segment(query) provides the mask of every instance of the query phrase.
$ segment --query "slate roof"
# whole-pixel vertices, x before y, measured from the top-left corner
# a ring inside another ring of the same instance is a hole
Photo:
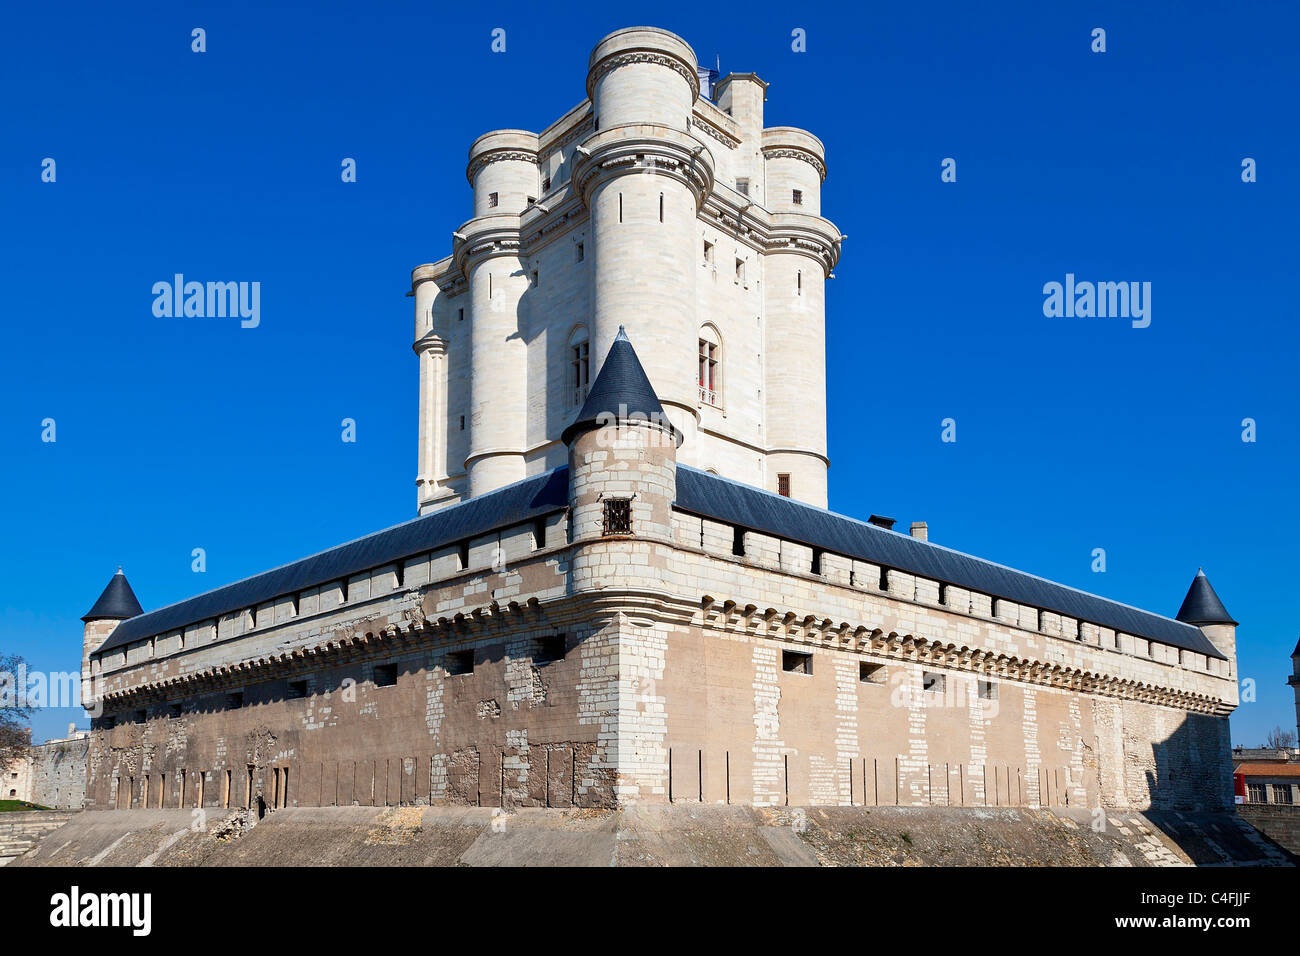
[[[139,640],[238,611],[281,596],[337,580],[501,528],[519,524],[568,507],[567,469],[556,469],[513,484],[339,546],[148,613],[140,613],[116,627],[97,655]]]
[[[1225,658],[1197,627],[863,522],[683,465],[677,465],[677,509],[977,592],[1041,608],[1220,659]],[[122,622],[98,653],[332,581],[566,508],[568,504],[568,467],[562,467],[304,559]]]
[[[82,617],[82,621],[117,619],[124,620],[142,614],[143,610],[120,566],[102,593],[90,610]]]
[[[1210,624],[1238,624],[1231,617],[1202,570],[1199,569],[1176,616],[1177,620],[1193,625]]]
[[[1198,628],[934,544],[683,465],[677,465],[677,507],[681,510],[934,580],[1062,614],[1220,659],[1225,659]]]
[[[609,424],[613,418],[619,421],[640,420],[658,423],[671,430],[677,445],[681,445],[683,436],[672,427],[624,329],[621,325],[583,405],[574,422],[565,429],[560,438],[568,446],[576,435]]]

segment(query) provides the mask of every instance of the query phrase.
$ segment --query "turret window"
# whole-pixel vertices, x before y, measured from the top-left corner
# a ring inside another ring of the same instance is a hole
[[[499,204],[499,194],[496,192],[490,192],[488,198],[488,208],[496,208]]]
[[[802,190],[796,189],[793,190],[792,199],[793,204],[798,205],[803,205],[803,194]]]

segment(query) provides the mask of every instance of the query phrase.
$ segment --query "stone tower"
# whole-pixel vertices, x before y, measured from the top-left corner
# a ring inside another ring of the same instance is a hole
[[[1228,677],[1236,678],[1235,628],[1238,624],[1227,611],[1202,569],[1199,569],[1176,616],[1178,621],[1197,626],[1228,660]],[[1234,706],[1237,698],[1237,692],[1234,684],[1232,695]]]
[[[540,133],[505,128],[482,135],[470,147],[467,177],[473,189],[473,217],[454,231],[451,256],[414,269],[415,349],[420,358],[419,508],[423,513],[564,464],[569,452],[561,435],[574,422],[620,327],[636,341],[648,380],[682,445],[681,462],[825,507],[826,501],[825,282],[839,257],[841,234],[820,212],[826,152],[819,138],[793,127],[764,128],[765,83],[752,73],[729,75],[702,92],[696,55],[683,39],[660,28],[634,27],[614,32],[597,43],[588,60],[586,99]]]
[[[93,709],[96,697],[92,683],[91,654],[101,646],[121,621],[142,614],[143,610],[120,566],[92,607],[82,618],[84,623],[83,638],[82,683],[81,690],[83,706],[88,710]]]

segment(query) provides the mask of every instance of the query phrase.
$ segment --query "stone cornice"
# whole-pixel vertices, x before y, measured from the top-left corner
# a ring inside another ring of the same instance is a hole
[[[528,162],[535,165],[539,162],[536,153],[514,150],[497,150],[479,156],[467,167],[467,177],[472,185],[475,178],[484,167],[492,163],[505,161],[522,162]]]
[[[593,99],[594,88],[598,81],[613,70],[630,65],[649,64],[669,68],[680,74],[687,82],[690,87],[693,102],[700,95],[699,78],[694,66],[680,58],[661,51],[635,49],[609,55],[603,58],[589,70],[586,87],[588,98]]]
[[[782,158],[788,158],[800,160],[809,164],[818,172],[820,180],[824,181],[827,173],[825,165],[820,158],[810,151],[791,147],[779,147],[773,148],[763,147],[763,154],[765,159]]]
[[[507,637],[523,629],[540,628],[560,629],[582,623],[599,625],[620,615],[649,623],[689,624],[697,606],[657,590],[611,589],[600,592],[565,597],[544,603],[535,596],[522,600],[498,601],[435,617],[408,607],[404,623],[379,626],[380,612],[340,624],[321,641],[277,652],[269,652],[227,664],[219,664],[109,692],[98,697],[109,710],[123,710],[164,701],[239,688],[252,684],[304,675],[324,669],[423,651],[436,646]],[[437,589],[439,583],[410,590],[418,596]]]
[[[612,127],[594,134],[579,146],[574,156],[571,185],[587,205],[597,182],[609,177],[633,174],[646,174],[667,176],[687,185],[695,195],[697,211],[712,191],[714,182],[714,161],[706,145],[683,131],[653,124]]]
[[[690,123],[691,127],[698,129],[728,149],[733,150],[739,147],[741,139],[738,135],[719,124],[706,114],[698,111],[691,116]]]
[[[495,215],[476,218],[466,223],[456,232],[460,238],[454,240],[453,261],[457,270],[463,275],[467,275],[474,265],[485,259],[500,256],[519,256],[523,254],[520,232],[521,217],[516,215]]]
[[[413,345],[413,350],[418,354],[428,353],[436,355],[445,355],[447,351],[447,341],[431,331],[420,338]]]
[[[836,622],[831,618],[768,607],[760,611],[759,606],[702,595],[697,620],[703,628],[731,633],[740,632],[782,641],[858,653],[905,663],[916,663],[1024,683],[1095,695],[1162,705],[1191,712],[1227,716],[1234,708],[1229,702],[1204,694],[1085,670],[1056,662],[1017,657],[979,648],[928,639],[911,634],[888,633],[863,623]]]

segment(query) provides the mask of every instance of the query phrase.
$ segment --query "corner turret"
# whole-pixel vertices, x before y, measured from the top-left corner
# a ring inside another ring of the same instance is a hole
[[[1199,627],[1216,648],[1228,659],[1228,676],[1236,677],[1235,629],[1238,624],[1227,611],[1202,569],[1199,569],[1176,616],[1179,621]]]
[[[95,697],[91,681],[93,675],[90,657],[107,639],[120,622],[144,612],[120,566],[117,571],[89,611],[81,618],[84,623],[83,640],[83,656],[81,673],[82,704],[88,711],[95,708]]]

